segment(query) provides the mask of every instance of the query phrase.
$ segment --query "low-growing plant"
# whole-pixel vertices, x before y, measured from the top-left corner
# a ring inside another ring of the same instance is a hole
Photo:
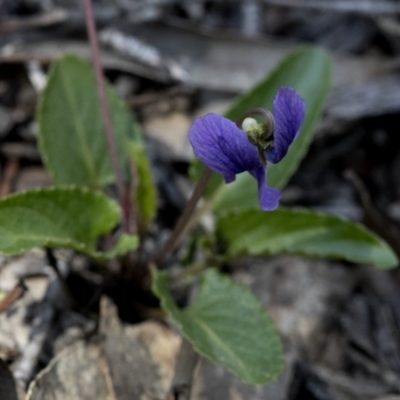
[[[307,151],[330,89],[331,61],[327,52],[313,47],[303,47],[288,56],[267,77],[238,98],[223,116],[211,114],[195,119],[189,131],[189,138],[198,159],[191,164],[191,175],[196,184],[192,197],[168,240],[160,245],[156,254],[146,254],[140,244],[146,239],[147,229],[156,216],[156,191],[139,124],[109,84],[106,90],[120,167],[127,197],[114,200],[105,194],[105,188],[116,183],[108,152],[95,78],[89,63],[73,55],[66,55],[53,62],[45,89],[41,95],[37,113],[39,147],[45,167],[51,176],[54,186],[10,195],[0,201],[0,249],[3,254],[18,254],[36,246],[68,248],[84,254],[101,268],[108,268],[109,260],[118,261],[125,271],[146,268],[151,276],[151,290],[157,296],[164,311],[198,353],[227,369],[249,384],[264,384],[272,381],[282,370],[283,362],[282,346],[272,321],[265,309],[249,289],[235,282],[220,271],[220,266],[242,256],[263,256],[285,254],[338,259],[385,268],[397,266],[397,258],[387,244],[365,227],[335,216],[304,209],[278,207],[280,191],[296,170]],[[200,217],[205,212],[214,213],[215,230],[210,233],[200,229],[189,239],[202,254],[199,260],[192,251],[181,264],[182,272],[173,276],[174,283],[187,282],[188,276],[201,282],[195,300],[185,308],[179,307],[169,289],[171,278],[168,268],[161,270],[165,259],[192,231]],[[99,248],[99,238],[105,235],[112,246]],[[203,196],[204,202],[197,208],[197,201]],[[134,214],[126,211],[134,206]]]

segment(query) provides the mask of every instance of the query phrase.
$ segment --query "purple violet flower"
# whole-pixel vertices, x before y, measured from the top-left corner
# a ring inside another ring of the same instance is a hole
[[[281,196],[279,190],[268,186],[266,182],[266,165],[261,161],[258,148],[250,142],[247,134],[228,119],[216,114],[210,113],[195,120],[189,130],[188,136],[196,157],[212,170],[223,175],[226,183],[234,182],[237,174],[247,171],[257,180],[260,206],[263,211],[271,211],[278,207]],[[298,133],[304,118],[305,110],[305,101],[290,87],[281,87],[274,98],[273,105],[273,116],[275,127],[273,132],[272,145],[265,148],[264,157],[268,162],[278,163],[286,154],[290,145]]]

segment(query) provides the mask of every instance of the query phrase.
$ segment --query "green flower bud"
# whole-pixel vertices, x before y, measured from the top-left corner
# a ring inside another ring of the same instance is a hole
[[[273,144],[273,136],[275,125],[274,120],[272,114],[268,110],[262,109],[256,109],[250,111],[243,116],[241,120],[241,127],[246,133],[250,142],[257,147],[258,152],[261,160],[265,165],[266,162],[265,155],[265,151],[269,149]],[[265,120],[264,122],[259,122],[255,119],[251,117],[247,117],[247,115],[253,115],[258,114],[263,116]]]

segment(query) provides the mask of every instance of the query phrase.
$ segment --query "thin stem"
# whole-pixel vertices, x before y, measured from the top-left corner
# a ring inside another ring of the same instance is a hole
[[[184,211],[180,217],[174,229],[169,238],[159,252],[155,256],[152,261],[153,262],[158,265],[164,260],[165,256],[175,248],[187,223],[192,215],[195,208],[205,189],[212,172],[208,167],[205,167],[204,171],[193,192],[191,197],[188,202]]]
[[[92,59],[96,81],[98,94],[105,131],[106,138],[108,145],[109,154],[115,178],[121,206],[123,214],[123,227],[126,232],[130,232],[130,209],[129,192],[124,184],[122,172],[118,157],[115,139],[115,134],[113,129],[109,107],[106,95],[105,85],[102,70],[98,43],[94,18],[92,4],[91,0],[83,0],[85,8],[86,24],[89,41],[92,55]]]

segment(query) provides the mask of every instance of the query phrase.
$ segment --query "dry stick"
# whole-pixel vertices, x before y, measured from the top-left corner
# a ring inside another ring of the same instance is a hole
[[[363,182],[354,171],[348,169],[345,173],[345,177],[353,184],[360,197],[361,203],[365,213],[365,225],[371,229],[386,240],[399,258],[400,258],[400,246],[398,238],[399,236],[399,231],[394,224],[390,224],[387,220],[377,209],[373,203],[371,197],[366,188]]]
[[[26,290],[26,288],[22,281],[21,281],[9,292],[8,292],[0,302],[0,313],[4,312],[5,311],[16,301],[20,298],[22,297]]]
[[[4,64],[14,64],[27,63],[32,61],[36,61],[41,64],[47,65],[51,63],[54,59],[55,57],[38,56],[27,53],[23,53],[25,54],[15,54],[8,55],[0,54],[0,63]]]
[[[0,197],[3,197],[9,195],[12,190],[13,183],[18,173],[20,165],[19,160],[18,158],[14,157],[12,157],[6,165],[4,169],[4,173],[0,183]]]
[[[205,167],[204,171],[193,192],[191,197],[188,202],[184,211],[180,217],[171,235],[159,252],[155,256],[152,261],[157,265],[161,263],[166,255],[174,249],[180,238],[182,233],[192,214],[198,202],[204,191],[212,172],[208,167]]]
[[[92,56],[92,60],[95,74],[98,94],[108,147],[110,159],[115,177],[121,205],[123,213],[123,222],[124,230],[129,233],[130,231],[130,208],[129,193],[123,181],[123,177],[120,165],[118,159],[117,149],[115,141],[115,136],[112,124],[110,112],[106,95],[104,79],[101,66],[100,56],[93,11],[91,0],[84,0],[86,23]]]
[[[395,1],[391,1],[361,0],[357,1],[339,0],[334,1],[328,0],[323,1],[319,0],[263,0],[264,3],[274,5],[299,8],[308,8],[326,11],[349,12],[361,14],[376,15],[382,14],[389,15],[400,12],[400,5]]]

